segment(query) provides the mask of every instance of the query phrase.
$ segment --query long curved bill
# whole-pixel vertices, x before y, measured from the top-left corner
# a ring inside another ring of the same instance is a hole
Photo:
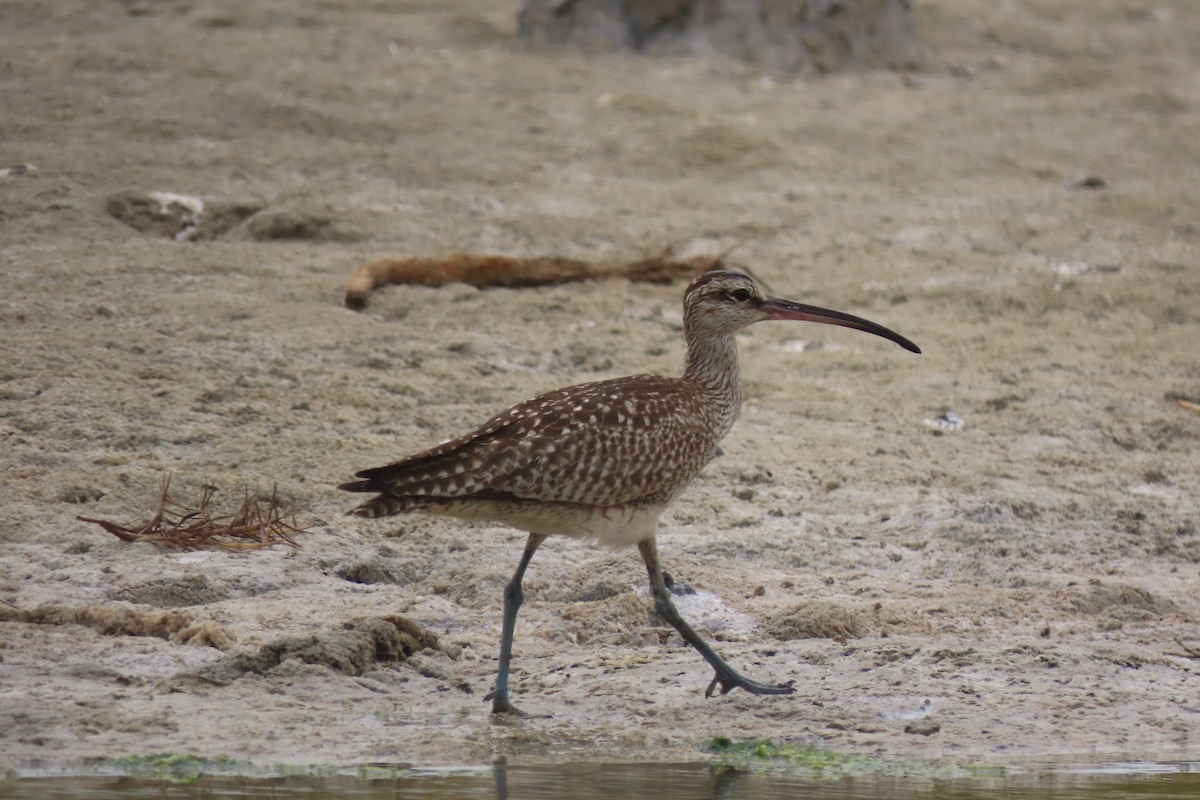
[[[866,332],[885,338],[914,353],[921,354],[920,348],[910,340],[887,328],[865,319],[841,312],[772,297],[760,309],[768,314],[768,320],[787,320],[804,321],[836,325]]]

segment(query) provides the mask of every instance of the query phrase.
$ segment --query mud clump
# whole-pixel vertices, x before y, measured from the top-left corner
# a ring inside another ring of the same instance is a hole
[[[378,556],[348,561],[335,567],[334,574],[348,582],[367,585],[380,584],[407,585],[416,582],[417,577],[401,563],[394,559]]]
[[[1140,623],[1167,616],[1178,609],[1178,605],[1170,599],[1158,596],[1142,588],[1126,584],[1094,584],[1087,587],[1073,587],[1064,593],[1059,605],[1062,610],[1068,613],[1095,617],[1099,629],[1108,631],[1119,630],[1127,623]]]
[[[204,605],[225,600],[232,596],[226,589],[213,585],[206,576],[198,574],[174,578],[157,579],[119,590],[113,595],[113,599],[162,608],[173,608]]]
[[[575,603],[562,611],[562,619],[566,622],[574,640],[579,643],[602,641],[607,643],[627,645],[656,642],[659,638],[657,632],[651,634],[650,630],[665,625],[649,602],[635,592],[629,591],[617,595],[594,601],[584,601]]]
[[[518,36],[523,43],[568,45],[592,52],[629,51],[664,56],[719,54],[759,65],[768,71],[792,74],[814,69],[823,72],[857,68],[908,67],[917,62],[917,44],[910,3],[899,0],[851,0],[834,3],[799,0],[784,2],[761,0],[629,0],[617,4],[608,0],[579,0],[567,4],[557,0],[525,0],[518,15]]]
[[[839,604],[827,601],[808,601],[773,615],[765,625],[766,633],[781,641],[811,638],[826,638],[841,641],[862,635],[864,626],[861,615],[857,612]]]
[[[215,200],[175,193],[134,190],[127,190],[110,195],[105,201],[105,210],[112,217],[146,235],[184,241],[200,241],[219,237],[265,207],[264,203],[251,199]]]
[[[241,240],[272,241],[354,242],[364,238],[362,234],[342,221],[336,212],[283,209],[268,209],[256,214],[232,231],[230,236]]]
[[[1060,606],[1066,611],[1079,614],[1094,615],[1111,612],[1115,609],[1133,609],[1148,612],[1158,616],[1169,614],[1177,609],[1177,604],[1166,598],[1159,597],[1142,588],[1125,584],[1097,584],[1087,587],[1078,587],[1065,592]]]
[[[122,606],[79,606],[45,605],[30,609],[20,609],[0,604],[0,622],[14,622],[47,625],[78,625],[89,628],[104,636],[145,636],[166,639],[173,643],[215,647],[224,650],[233,646],[234,637],[214,622],[197,620],[190,615],[177,611],[147,610]]]
[[[438,635],[400,614],[359,619],[309,636],[287,636],[262,646],[255,652],[233,654],[193,672],[189,676],[220,684],[229,683],[248,673],[266,675],[289,659],[294,659],[310,665],[320,665],[346,675],[359,676],[378,663],[403,662],[411,655],[426,649],[440,649]]]

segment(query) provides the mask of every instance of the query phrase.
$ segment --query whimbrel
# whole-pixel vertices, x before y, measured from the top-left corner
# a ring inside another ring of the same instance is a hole
[[[768,296],[750,276],[732,270],[712,270],[692,281],[684,296],[685,369],[681,378],[641,375],[583,384],[546,393],[508,408],[468,434],[396,462],[357,473],[358,480],[340,485],[346,491],[378,493],[349,513],[368,519],[415,511],[467,520],[496,522],[529,532],[524,552],[505,590],[498,674],[491,698],[493,712],[519,712],[509,699],[508,680],[517,611],[523,602],[522,579],[534,554],[547,537],[554,534],[591,539],[608,546],[637,545],[647,569],[656,610],[716,671],[704,695],[740,688],[757,695],[792,693],[792,683],[770,684],[750,680],[731,667],[685,621],[674,606],[660,566],[655,537],[660,515],[711,459],[740,412],[741,388],[735,333],[753,323],[770,320],[809,321],[843,326],[882,336],[917,354],[921,350],[905,337],[860,317]]]

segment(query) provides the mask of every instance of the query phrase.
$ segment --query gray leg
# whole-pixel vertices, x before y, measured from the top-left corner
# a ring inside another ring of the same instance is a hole
[[[764,684],[748,679],[729,666],[685,621],[674,606],[662,575],[655,540],[651,538],[639,543],[638,547],[648,571],[657,613],[675,628],[685,640],[695,648],[714,669],[716,674],[704,695],[709,698],[719,684],[723,695],[735,688],[741,688],[753,694],[788,694],[795,691],[791,681],[783,684]]]
[[[508,678],[517,613],[523,602],[522,580],[525,572],[534,554],[548,536],[530,533],[523,554],[517,568],[505,589],[501,645],[498,671],[494,691],[484,699],[492,699],[492,713],[507,712],[517,714],[524,713],[510,703],[508,696]]]

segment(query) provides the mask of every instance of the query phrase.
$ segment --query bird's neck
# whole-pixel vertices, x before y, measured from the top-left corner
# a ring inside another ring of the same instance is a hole
[[[702,337],[688,337],[689,343],[685,364],[683,379],[701,387],[727,426],[731,426],[740,409],[741,399],[741,384],[737,348],[734,336],[729,334],[713,334]]]

